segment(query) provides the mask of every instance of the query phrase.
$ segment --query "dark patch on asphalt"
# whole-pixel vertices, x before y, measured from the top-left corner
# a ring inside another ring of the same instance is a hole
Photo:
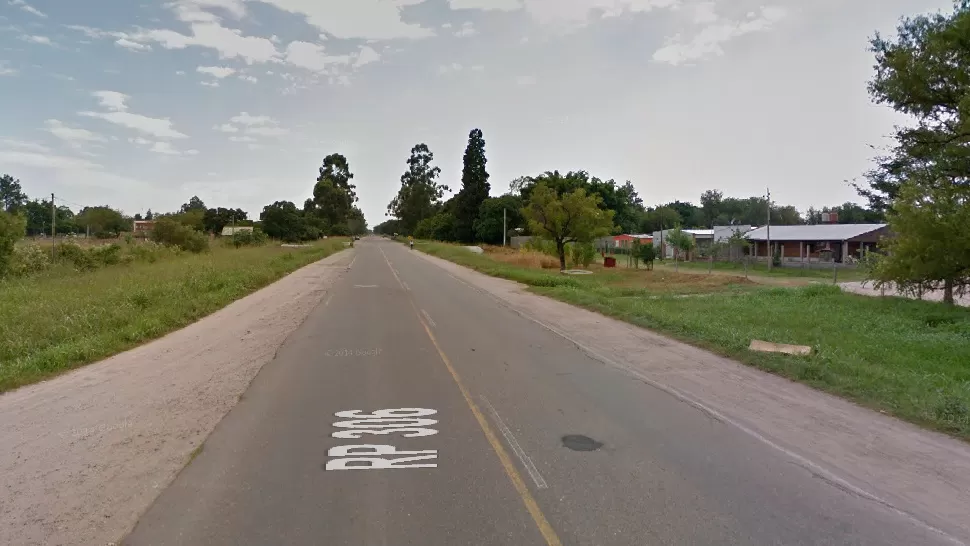
[[[597,450],[605,445],[587,436],[581,435],[567,435],[562,437],[562,442],[565,447],[574,451],[593,451]]]

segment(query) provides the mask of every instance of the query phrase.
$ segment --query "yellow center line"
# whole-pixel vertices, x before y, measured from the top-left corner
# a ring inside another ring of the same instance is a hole
[[[428,325],[422,317],[411,293],[406,291],[408,299],[416,316],[438,353],[479,425],[487,440],[498,457],[503,468],[548,546],[562,546],[560,539],[542,511],[500,440],[485,417],[476,404],[450,360],[441,347]],[[390,263],[384,251],[380,249],[384,259],[399,283],[404,288],[403,283]]]

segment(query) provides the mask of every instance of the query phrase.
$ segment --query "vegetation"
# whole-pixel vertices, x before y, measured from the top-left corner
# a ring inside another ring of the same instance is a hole
[[[915,126],[896,127],[894,146],[886,157],[879,158],[877,167],[867,174],[868,187],[858,188],[873,206],[888,211],[889,225],[895,236],[885,247],[886,255],[874,261],[873,273],[879,285],[891,284],[912,292],[943,288],[945,302],[953,304],[955,295],[970,291],[970,236],[965,229],[970,219],[970,71],[970,1],[958,0],[952,13],[906,18],[899,26],[896,41],[888,40],[877,34],[870,43],[876,56],[876,74],[868,87],[874,102],[887,105],[914,118]]]
[[[533,234],[550,240],[555,244],[561,270],[566,270],[566,245],[574,242],[589,243],[596,237],[608,234],[613,226],[614,211],[599,209],[601,198],[597,195],[587,195],[584,189],[580,188],[560,196],[556,190],[541,182],[533,188],[527,206],[521,210]]]
[[[476,238],[476,222],[479,217],[481,207],[487,198],[490,190],[489,175],[486,170],[485,144],[481,129],[473,129],[470,134],[463,160],[462,187],[455,198],[455,223],[454,227],[456,239],[466,243],[474,242]]]
[[[661,332],[759,368],[847,398],[860,404],[970,440],[970,367],[970,309],[941,306],[935,303],[895,298],[875,298],[842,293],[837,287],[814,285],[798,288],[777,288],[758,286],[738,276],[678,273],[668,270],[607,270],[597,267],[593,276],[563,276],[529,263],[533,250],[517,251],[487,248],[483,256],[457,246],[431,243],[419,246],[421,250],[487,274],[524,283],[536,292]],[[813,354],[807,357],[749,352],[747,348],[752,339],[813,346]],[[878,328],[872,323],[878,317]]]
[[[434,156],[426,144],[421,143],[413,147],[407,163],[409,168],[401,177],[401,186],[397,194],[387,208],[388,214],[398,219],[400,232],[404,234],[413,234],[421,221],[439,214],[452,214],[440,210],[442,195],[450,189],[439,182],[440,168],[432,165]],[[455,223],[453,219],[439,219],[435,224]]]
[[[0,392],[43,379],[130,348],[193,322],[297,269],[343,248],[344,239],[330,239],[307,248],[291,249],[267,245],[241,248],[214,247],[210,253],[192,254],[149,243],[135,243],[127,250],[121,245],[106,245],[106,249],[86,252],[115,257],[128,265],[104,267],[82,274],[64,264],[36,275],[0,281],[4,297],[0,299],[0,356]],[[128,260],[124,258],[139,252],[154,254],[155,259]]]

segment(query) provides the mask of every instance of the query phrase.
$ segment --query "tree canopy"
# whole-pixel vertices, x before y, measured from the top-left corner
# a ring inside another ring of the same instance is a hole
[[[602,198],[598,194],[588,195],[584,188],[578,188],[561,195],[553,188],[543,183],[538,183],[531,188],[530,197],[522,212],[529,224],[532,233],[555,243],[562,271],[566,269],[566,244],[574,242],[589,242],[597,237],[609,234],[613,228],[614,211],[601,209]]]
[[[388,206],[388,214],[400,220],[400,228],[402,233],[412,234],[420,221],[434,215],[441,203],[441,199],[445,192],[450,190],[447,186],[438,182],[440,168],[432,165],[434,156],[426,144],[422,143],[414,146],[407,162],[408,169],[401,177],[401,186],[397,194]]]
[[[490,190],[489,175],[486,170],[485,143],[481,129],[473,129],[469,134],[468,142],[463,158],[462,187],[456,197],[455,216],[455,235],[458,240],[469,243],[473,242],[476,236],[475,223],[478,218],[482,203],[487,199]]]

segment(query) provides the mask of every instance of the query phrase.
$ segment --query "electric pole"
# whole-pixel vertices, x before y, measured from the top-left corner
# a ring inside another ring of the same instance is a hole
[[[768,270],[771,271],[773,263],[773,254],[771,248],[770,229],[771,207],[770,192],[770,188],[766,188],[767,194],[767,212],[766,237],[767,241],[768,263]]]
[[[506,236],[507,232],[506,215],[507,209],[503,207],[503,247],[507,246],[506,245]]]
[[[52,192],[52,227],[51,231],[52,239],[52,261],[56,259],[56,230],[55,226],[56,218],[56,211],[55,196]]]

